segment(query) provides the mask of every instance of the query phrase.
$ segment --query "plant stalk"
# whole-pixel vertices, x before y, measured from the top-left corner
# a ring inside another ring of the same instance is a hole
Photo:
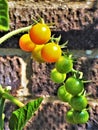
[[[3,94],[3,98],[10,100],[11,102],[15,104],[19,107],[23,107],[25,105],[17,99],[8,93],[6,92],[4,93]]]
[[[32,26],[33,25],[31,25],[27,27],[23,27],[19,29],[15,30],[12,31],[6,34],[0,38],[0,44],[1,44],[8,39],[17,34],[28,31]]]
[[[25,105],[13,96],[7,92],[0,86],[0,97],[6,99],[10,100],[10,101],[20,107],[23,107]]]

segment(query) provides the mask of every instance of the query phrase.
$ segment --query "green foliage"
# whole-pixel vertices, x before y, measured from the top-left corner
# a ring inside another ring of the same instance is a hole
[[[6,0],[0,0],[0,30],[7,31],[8,31],[9,27],[9,14],[8,1]]]
[[[9,123],[10,130],[22,130],[24,127],[26,123],[33,115],[35,111],[37,111],[43,99],[44,98],[39,98],[37,99],[36,99],[27,103],[25,106],[20,108],[13,112],[11,117]]]

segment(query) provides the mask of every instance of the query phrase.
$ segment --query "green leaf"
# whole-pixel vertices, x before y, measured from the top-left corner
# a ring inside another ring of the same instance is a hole
[[[13,112],[10,119],[9,124],[10,130],[23,130],[24,126],[25,126],[27,121],[34,115],[35,111],[37,111],[43,99],[41,96],[40,98],[33,100],[27,103],[25,106],[18,109]]]
[[[8,31],[9,29],[9,14],[8,1],[6,0],[0,0],[0,30]]]

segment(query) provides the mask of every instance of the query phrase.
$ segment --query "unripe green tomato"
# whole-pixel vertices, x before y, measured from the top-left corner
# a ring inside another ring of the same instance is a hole
[[[67,92],[65,88],[65,85],[63,85],[59,87],[57,93],[58,98],[63,101],[66,102],[70,102],[70,100],[72,96],[72,95]]]
[[[74,77],[70,77],[66,80],[65,85],[66,89],[69,93],[73,95],[77,95],[83,91],[84,89],[84,85],[82,81]]]
[[[66,113],[65,118],[66,122],[67,122],[71,124],[76,124],[74,120],[74,117],[73,116],[74,110],[70,109],[72,110],[68,110]]]
[[[59,73],[56,69],[57,68],[55,68],[51,70],[50,76],[52,81],[56,83],[60,83],[64,82],[64,81],[66,78],[66,74]]]
[[[70,104],[74,110],[80,111],[86,108],[88,103],[87,98],[85,96],[79,95],[81,96],[73,96],[70,101]]]
[[[81,111],[74,111],[73,114],[73,119],[75,123],[79,124],[83,124],[87,123],[87,122],[89,119],[89,112],[88,114],[87,110],[83,110]]]
[[[72,59],[68,58],[70,57],[65,56],[61,56],[57,62],[56,61],[55,66],[58,72],[59,71],[61,73],[68,73],[72,70],[73,66],[73,62]]]

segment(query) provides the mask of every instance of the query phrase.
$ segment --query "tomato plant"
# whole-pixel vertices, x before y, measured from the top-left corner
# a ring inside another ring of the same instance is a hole
[[[33,50],[35,47],[36,46],[35,43],[32,42],[30,38],[29,34],[24,34],[20,37],[19,41],[19,45],[22,50],[29,52],[33,51]]]
[[[64,56],[62,55],[55,64],[56,69],[61,73],[68,73],[72,70],[73,66],[73,62],[72,59],[66,56]]]
[[[70,77],[66,80],[65,85],[66,89],[69,93],[73,95],[77,95],[83,91],[84,90],[84,86],[83,82],[79,79],[74,77]]]
[[[70,101],[70,104],[74,110],[76,110],[80,111],[87,107],[88,102],[86,97],[82,95],[78,96],[73,96]]]
[[[68,103],[71,109],[66,113],[66,121],[72,124],[81,124],[86,123],[89,119],[89,114],[86,109],[87,109],[88,101],[84,93],[83,73],[74,69],[72,56],[67,50],[66,53],[62,51],[62,47],[65,47],[66,44],[60,45],[59,44],[60,37],[58,38],[51,37],[51,31],[48,25],[43,22],[38,22],[38,21],[32,25],[14,31],[7,34],[3,37],[0,39],[0,43],[1,43],[12,36],[21,32],[27,31],[30,33],[27,33],[21,36],[19,40],[19,45],[22,50],[29,52],[31,52],[31,57],[36,61],[40,63],[44,62],[45,63],[55,63],[54,65],[54,69],[52,69],[50,73],[50,77],[52,81],[58,84],[60,84],[60,86],[57,91],[57,99]],[[7,99],[21,108],[13,112],[10,120],[9,125],[12,130],[17,129],[22,130],[24,126],[26,123],[38,108],[43,99],[41,97],[26,104],[26,105],[21,102],[11,95],[7,90],[2,88],[0,85],[0,129],[3,130],[3,128],[4,118],[2,118],[5,98],[6,99]]]
[[[47,27],[49,26],[44,23],[38,23],[34,25],[33,24],[29,32],[30,37],[33,42],[39,45],[47,43],[50,39],[51,35],[51,31],[49,27]]]
[[[44,61],[52,63],[53,62],[59,61],[58,60],[61,56],[62,52],[60,46],[57,44],[53,42],[51,42],[46,44],[45,44],[41,51],[41,55],[44,60]]]

